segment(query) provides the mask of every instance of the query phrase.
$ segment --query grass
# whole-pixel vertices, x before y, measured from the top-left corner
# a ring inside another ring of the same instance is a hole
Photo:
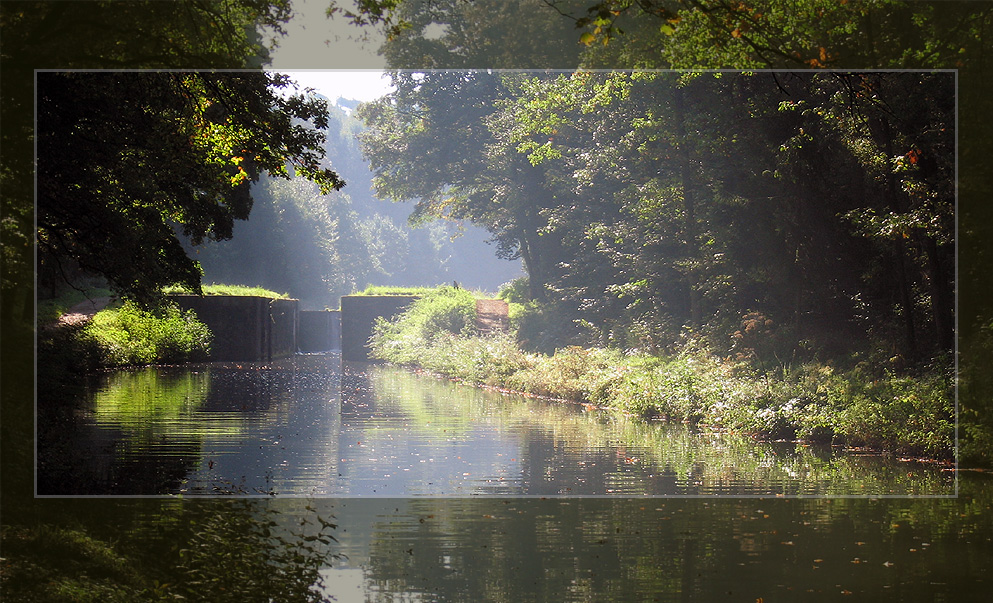
[[[714,429],[748,434],[765,439],[794,439],[856,446],[943,459],[951,458],[954,447],[954,392],[951,371],[934,370],[916,377],[887,371],[867,375],[864,369],[837,371],[831,365],[816,362],[768,371],[758,370],[745,362],[720,359],[692,342],[675,354],[664,356],[627,354],[615,349],[566,347],[549,354],[524,352],[511,334],[476,335],[468,319],[471,295],[444,289],[421,298],[392,323],[380,322],[372,339],[373,357],[396,364],[414,366],[461,380],[528,393],[609,407],[642,417],[694,423]]]
[[[203,294],[209,296],[252,296],[279,299],[289,298],[289,293],[280,293],[261,287],[254,286],[219,284],[211,284],[202,286]],[[176,286],[164,288],[163,292],[167,294],[190,294],[192,291]]]
[[[373,296],[421,296],[435,291],[439,287],[414,287],[369,285],[363,290],[352,295]]]
[[[422,296],[429,295],[439,290],[447,289],[469,291],[476,298],[493,298],[492,294],[479,290],[468,290],[457,286],[441,285],[432,287],[420,286],[391,286],[369,285],[363,290],[352,295],[373,296]]]

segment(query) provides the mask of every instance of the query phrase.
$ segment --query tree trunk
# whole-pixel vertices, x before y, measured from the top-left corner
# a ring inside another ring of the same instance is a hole
[[[928,276],[930,281],[932,314],[939,350],[949,352],[954,349],[954,335],[953,300],[946,286],[948,281],[936,240],[932,237],[925,237],[924,247],[928,263]]]
[[[692,165],[685,125],[685,111],[683,89],[675,87],[675,118],[676,134],[681,167],[680,173],[681,185],[683,193],[684,233],[685,253],[690,262],[690,266],[686,272],[691,326],[696,327],[702,323],[702,313],[700,305],[700,293],[698,283],[698,269],[693,262],[698,259],[697,238],[697,228],[695,212],[695,196]]]
[[[899,236],[894,240],[893,247],[894,258],[897,272],[897,281],[901,305],[903,310],[903,323],[906,348],[905,352],[908,359],[916,357],[918,348],[914,320],[914,305],[907,268],[906,247],[903,239]],[[871,117],[870,122],[870,129],[881,145],[887,158],[893,157],[893,140],[891,127],[886,117]],[[888,170],[886,176],[886,195],[891,211],[898,214],[904,213],[899,194],[897,190],[896,180],[892,170]]]
[[[531,299],[535,301],[542,302],[548,301],[545,292],[544,281],[541,274],[541,271],[532,253],[529,237],[523,231],[519,238],[521,257],[523,260],[528,277],[528,292]]]

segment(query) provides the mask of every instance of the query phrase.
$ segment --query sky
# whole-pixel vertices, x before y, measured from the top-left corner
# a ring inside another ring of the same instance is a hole
[[[293,79],[305,87],[311,87],[334,102],[338,97],[365,102],[378,98],[389,92],[388,79],[382,79],[382,71],[386,66],[385,59],[376,53],[383,41],[382,35],[373,28],[360,28],[350,25],[344,17],[328,18],[325,13],[329,0],[293,0],[294,15],[284,27],[288,35],[277,38],[278,46],[272,51],[270,69],[290,74]]]
[[[288,75],[301,86],[313,88],[319,93],[325,96],[333,103],[338,97],[365,102],[379,98],[391,91],[390,80],[381,70],[298,70],[277,70]]]

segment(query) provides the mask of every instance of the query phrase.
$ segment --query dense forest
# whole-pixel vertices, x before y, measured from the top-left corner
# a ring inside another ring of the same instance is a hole
[[[707,332],[727,354],[759,355],[782,363],[819,354],[838,357],[873,345],[899,364],[951,353],[953,342],[955,86],[954,73],[730,73],[586,72],[538,74],[525,72],[396,72],[396,93],[359,109],[371,128],[360,138],[376,170],[375,186],[381,197],[418,200],[414,214],[469,220],[490,230],[505,257],[522,257],[529,277],[525,297],[555,307],[557,343],[592,344],[649,350],[671,348],[687,330]]]

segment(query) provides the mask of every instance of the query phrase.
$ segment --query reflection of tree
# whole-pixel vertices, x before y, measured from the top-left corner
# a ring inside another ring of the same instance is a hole
[[[47,413],[42,414],[43,420],[39,422],[39,492],[51,494],[155,494],[175,489],[197,460],[203,439],[195,414],[206,398],[210,385],[209,374],[185,371],[170,373],[156,367],[133,372],[119,372],[109,375],[93,395],[91,409],[92,425],[56,438],[60,432],[49,422],[56,420]]]
[[[982,593],[981,569],[990,559],[981,539],[968,536],[993,528],[985,508],[991,494],[970,490],[967,508],[953,500],[888,500],[850,499],[793,501],[753,499],[662,500],[628,499],[503,500],[483,499],[414,500],[384,516],[365,516],[356,523],[373,523],[366,571],[367,591],[388,600],[400,593],[435,601],[674,600],[768,599],[771,594],[862,592],[888,601],[952,595],[958,599]]]

